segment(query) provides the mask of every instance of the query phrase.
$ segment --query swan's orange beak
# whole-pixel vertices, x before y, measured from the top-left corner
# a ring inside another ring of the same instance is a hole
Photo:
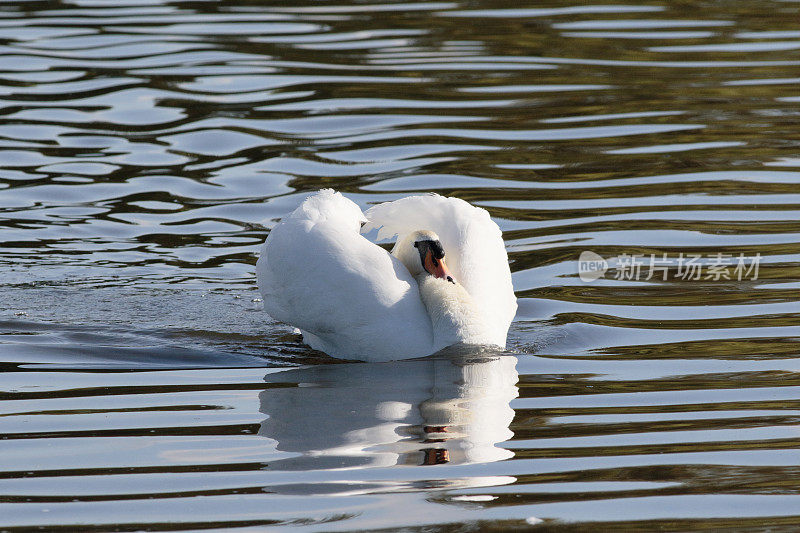
[[[455,283],[454,279],[451,274],[444,261],[444,258],[439,259],[435,258],[432,252],[428,250],[425,256],[424,266],[426,271],[435,277],[445,279],[451,283]]]

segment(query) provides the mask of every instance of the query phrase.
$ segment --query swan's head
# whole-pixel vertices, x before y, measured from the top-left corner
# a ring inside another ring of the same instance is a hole
[[[393,249],[391,253],[402,262],[414,277],[426,273],[437,278],[445,279],[450,282],[456,283],[445,263],[445,251],[436,233],[428,230],[419,230],[412,233],[399,240]]]

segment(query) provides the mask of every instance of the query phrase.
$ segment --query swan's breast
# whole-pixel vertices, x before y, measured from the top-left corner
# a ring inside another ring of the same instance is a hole
[[[462,286],[426,274],[417,278],[421,299],[431,320],[434,333],[434,344],[437,350],[456,343],[483,344],[497,344],[488,328],[485,318],[476,305],[472,297]]]

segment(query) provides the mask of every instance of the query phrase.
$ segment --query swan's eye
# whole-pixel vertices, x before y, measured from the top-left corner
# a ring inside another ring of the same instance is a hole
[[[429,241],[429,246],[433,255],[436,259],[440,259],[444,258],[445,254],[444,250],[439,240],[435,241]]]
[[[416,248],[419,248],[419,242],[414,242],[413,246]]]

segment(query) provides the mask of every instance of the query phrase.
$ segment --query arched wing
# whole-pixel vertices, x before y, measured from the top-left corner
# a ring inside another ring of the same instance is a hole
[[[308,344],[334,356],[353,359],[382,360],[421,356],[430,353],[433,338],[430,321],[420,300],[416,282],[403,265],[384,250],[361,236],[358,231],[364,216],[354,203],[334,191],[323,191],[311,197],[270,232],[257,264],[257,274],[265,309],[272,317],[302,330]]]
[[[513,290],[508,259],[500,228],[492,221],[487,211],[456,198],[449,198],[434,194],[408,197],[374,206],[365,212],[368,222],[361,231],[367,232],[377,228],[379,239],[387,239],[396,235],[401,236],[417,230],[431,230],[437,233],[445,251],[447,264],[456,278],[473,298],[484,314],[485,321],[498,330],[506,331],[516,312],[517,305]]]

